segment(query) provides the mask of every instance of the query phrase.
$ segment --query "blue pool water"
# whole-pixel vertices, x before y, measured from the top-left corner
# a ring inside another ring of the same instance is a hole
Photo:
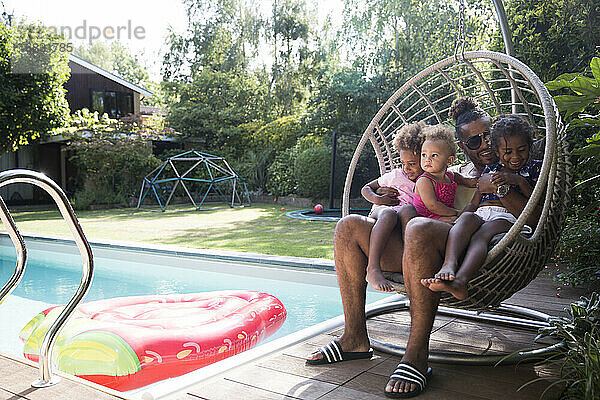
[[[320,285],[324,273],[307,274],[309,283],[300,283],[277,278],[284,270],[273,267],[268,279],[251,276],[253,265],[247,265],[248,271],[243,276],[211,271],[158,265],[96,257],[94,280],[84,301],[89,301],[115,297],[154,294],[189,293],[236,289],[261,291],[274,295],[282,301],[288,312],[287,320],[279,331],[267,340],[272,340],[342,314],[342,308],[338,287]],[[53,305],[66,304],[80,283],[82,266],[80,256],[39,250],[29,250],[27,267],[23,278],[18,286],[0,307],[0,351],[18,356],[22,354],[22,345],[17,336],[21,328],[36,314]],[[13,273],[15,264],[15,252],[12,247],[0,246],[0,285],[4,285]],[[207,260],[208,269],[221,269],[226,271],[232,262]],[[382,293],[369,292],[367,298],[369,303],[387,296]]]

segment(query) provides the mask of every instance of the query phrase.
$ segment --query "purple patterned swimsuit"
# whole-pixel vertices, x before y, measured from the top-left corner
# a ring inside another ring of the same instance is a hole
[[[517,171],[506,170],[506,172],[511,172],[520,175],[525,178],[532,188],[534,188],[539,177],[543,160],[531,160],[526,163]],[[502,165],[498,163],[492,164],[486,166],[482,174],[494,173],[502,170]],[[495,200],[499,201],[500,200],[496,193],[483,193],[480,204],[490,201]],[[521,193],[519,186],[511,184],[511,187]]]
[[[434,185],[434,191],[437,201],[451,208],[454,208],[454,201],[456,193],[457,183],[454,181],[452,172],[446,172],[446,176],[450,179],[450,183],[437,182],[435,179],[423,173],[417,180],[417,181],[422,178],[426,178],[432,181]],[[439,219],[440,215],[431,212],[424,204],[419,194],[415,193],[414,195],[413,204],[417,212],[418,216],[421,216],[435,219]]]

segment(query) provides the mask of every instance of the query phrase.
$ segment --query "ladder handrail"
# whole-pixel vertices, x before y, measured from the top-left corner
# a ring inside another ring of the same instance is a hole
[[[19,283],[24,273],[27,257],[27,253],[23,237],[21,236],[7,207],[1,196],[0,199],[0,219],[5,227],[12,242],[16,250],[16,265],[13,274],[9,280],[0,291],[0,305],[3,301],[10,294]]]
[[[81,254],[83,261],[83,269],[81,281],[77,290],[63,310],[48,330],[40,346],[39,357],[40,378],[32,383],[32,387],[45,387],[50,386],[58,382],[60,378],[52,376],[51,365],[51,351],[58,334],[88,290],[93,278],[93,256],[91,248],[87,240],[64,191],[52,180],[42,173],[21,169],[7,170],[0,173],[0,187],[15,183],[28,183],[39,187],[47,192],[53,199],[57,205],[72,234]],[[15,271],[13,277],[0,293],[10,293],[19,282],[23,273],[26,259],[26,252],[23,240],[4,202],[0,196],[0,218],[6,227],[17,251],[17,269],[22,268],[19,272]],[[18,279],[13,279],[16,275]]]

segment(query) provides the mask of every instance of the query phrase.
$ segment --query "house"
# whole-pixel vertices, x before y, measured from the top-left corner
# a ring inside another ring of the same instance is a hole
[[[97,111],[101,114],[106,113],[112,118],[119,118],[129,115],[139,115],[141,109],[140,100],[144,97],[152,97],[151,92],[74,55],[69,55],[69,66],[72,74],[65,85],[66,97],[71,112],[85,108],[91,111]],[[44,141],[22,148],[17,151],[0,155],[0,170],[20,168],[39,171],[47,175],[61,186],[63,190],[67,191],[67,182],[69,177],[74,175],[73,168],[68,161],[66,150],[66,139],[60,135],[51,137]],[[46,203],[49,198],[41,189],[28,184],[14,184],[0,188],[0,196],[9,203]]]
[[[151,97],[153,93],[74,55],[69,55],[69,64],[71,75],[65,86],[67,93],[67,99],[71,112],[85,108],[91,111],[96,111],[101,115],[106,112],[110,118],[117,119],[131,114],[140,115],[140,98],[145,97]]]

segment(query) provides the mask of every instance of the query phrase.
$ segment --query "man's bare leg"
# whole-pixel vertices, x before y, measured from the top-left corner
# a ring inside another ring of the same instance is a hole
[[[340,220],[336,226],[334,237],[334,257],[344,312],[345,320],[344,334],[338,340],[344,352],[367,351],[370,347],[366,326],[365,308],[366,286],[366,269],[369,245],[369,237],[375,220],[357,215],[351,215]],[[402,244],[400,231],[396,229],[392,234],[383,253],[381,261],[383,270],[401,272]],[[322,358],[321,352],[316,351],[307,358],[311,360]]]
[[[401,361],[409,362],[425,375],[429,351],[429,340],[439,301],[440,294],[431,291],[421,284],[421,279],[431,276],[439,270],[444,258],[446,239],[451,225],[437,220],[422,218],[414,218],[407,224],[405,236],[406,240],[403,258],[403,271],[405,284],[410,301],[411,328],[405,354]],[[408,392],[417,389],[416,385],[391,378],[384,390],[391,392]]]

